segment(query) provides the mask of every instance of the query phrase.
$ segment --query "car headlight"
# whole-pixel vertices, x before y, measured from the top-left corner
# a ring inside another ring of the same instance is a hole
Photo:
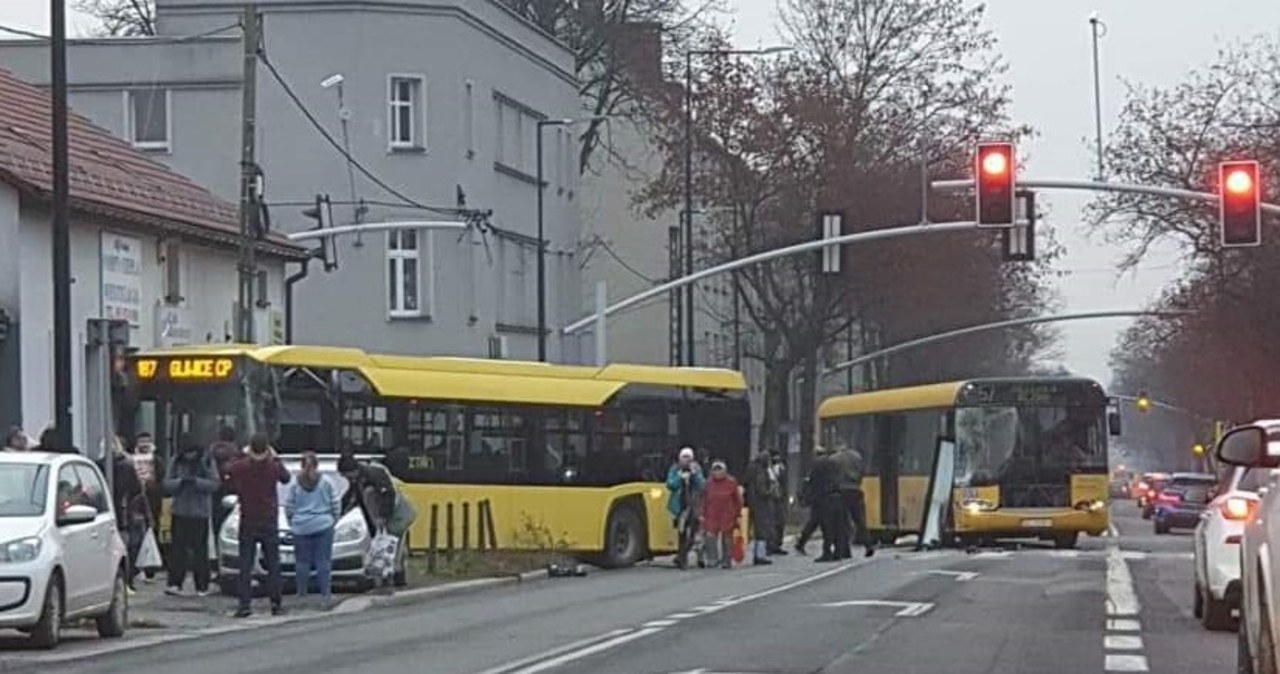
[[[221,539],[231,542],[238,542],[239,518],[238,513],[233,513],[227,517],[223,524],[220,535]]]
[[[39,537],[27,537],[0,544],[0,562],[24,562],[36,559],[39,555],[43,543]]]
[[[996,505],[988,500],[980,499],[968,499],[962,503],[965,510],[971,513],[987,512],[996,510]]]
[[[334,537],[335,543],[349,543],[359,541],[367,537],[367,527],[363,517],[360,512],[357,510],[352,512],[349,516],[342,518],[336,527]]]

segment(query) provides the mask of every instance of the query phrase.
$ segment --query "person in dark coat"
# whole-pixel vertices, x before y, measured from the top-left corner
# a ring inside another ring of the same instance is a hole
[[[849,530],[848,513],[841,498],[839,489],[841,470],[832,453],[824,449],[816,456],[809,475],[810,497],[817,512],[823,540],[823,553],[814,561],[819,562],[829,562],[849,557]]]
[[[767,565],[773,563],[768,557],[769,541],[773,535],[774,525],[774,502],[778,496],[780,489],[770,469],[770,459],[767,453],[761,452],[754,457],[749,466],[744,477],[745,500],[750,516],[753,565]]]
[[[117,517],[116,521],[119,534],[126,545],[126,549],[129,559],[127,585],[132,591],[139,570],[136,565],[141,546],[147,530],[153,526],[143,488],[131,459],[124,451],[122,442],[117,438],[110,445],[109,454],[111,465],[113,504]],[[106,473],[108,460],[105,456],[98,466]],[[42,433],[42,444],[45,439]]]
[[[846,446],[839,449],[833,457],[840,469],[838,488],[842,502],[855,527],[851,541],[863,543],[865,550],[865,556],[870,557],[875,554],[875,547],[867,529],[865,499],[861,486],[863,471],[863,456],[851,447]],[[852,556],[842,548],[842,555]]]
[[[163,480],[163,490],[171,496],[171,538],[168,586],[165,593],[176,596],[182,594],[187,572],[192,574],[197,595],[208,595],[210,572],[208,542],[211,511],[211,496],[219,486],[220,479],[204,447],[188,435],[181,439],[182,452],[169,465]]]
[[[769,462],[772,479],[777,483],[778,489],[772,501],[773,526],[768,539],[768,551],[770,555],[787,555],[788,553],[783,544],[788,516],[788,473],[786,464],[778,451],[772,449],[769,453]]]
[[[353,507],[361,507],[371,531],[375,532],[385,528],[393,516],[395,509],[397,492],[390,472],[384,466],[362,463],[356,459],[353,453],[345,452],[340,456],[337,466],[338,471],[348,480],[349,486],[342,498],[342,512],[347,512]]]
[[[229,466],[227,470],[228,487],[239,497],[240,518],[238,560],[238,584],[239,604],[235,616],[240,619],[252,615],[251,605],[253,564],[257,550],[261,549],[267,572],[267,588],[270,598],[272,615],[283,614],[279,543],[279,508],[278,485],[290,483],[292,476],[277,456],[266,435],[259,432],[251,438],[248,452]]]

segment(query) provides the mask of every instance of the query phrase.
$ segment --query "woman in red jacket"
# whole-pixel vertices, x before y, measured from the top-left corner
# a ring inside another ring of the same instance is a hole
[[[721,568],[732,568],[732,558],[733,536],[738,527],[739,517],[744,504],[738,482],[728,473],[726,465],[723,461],[717,460],[712,463],[711,473],[702,494],[701,507],[702,526],[706,538],[707,566],[714,566],[718,557]]]

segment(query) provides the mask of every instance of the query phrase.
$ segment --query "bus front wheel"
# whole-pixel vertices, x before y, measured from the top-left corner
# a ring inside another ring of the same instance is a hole
[[[1075,548],[1077,544],[1079,536],[1079,532],[1067,532],[1056,534],[1054,538],[1055,546],[1060,549],[1066,549]]]
[[[627,568],[641,560],[645,553],[645,526],[642,518],[633,506],[624,504],[614,508],[609,517],[606,529],[605,549],[602,561],[607,568]]]

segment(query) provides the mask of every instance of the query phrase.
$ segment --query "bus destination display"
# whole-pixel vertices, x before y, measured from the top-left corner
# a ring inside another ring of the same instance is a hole
[[[194,357],[188,358],[155,359],[151,358],[137,359],[135,366],[135,372],[139,381],[217,382],[229,380],[235,372],[235,360],[231,358]]]

